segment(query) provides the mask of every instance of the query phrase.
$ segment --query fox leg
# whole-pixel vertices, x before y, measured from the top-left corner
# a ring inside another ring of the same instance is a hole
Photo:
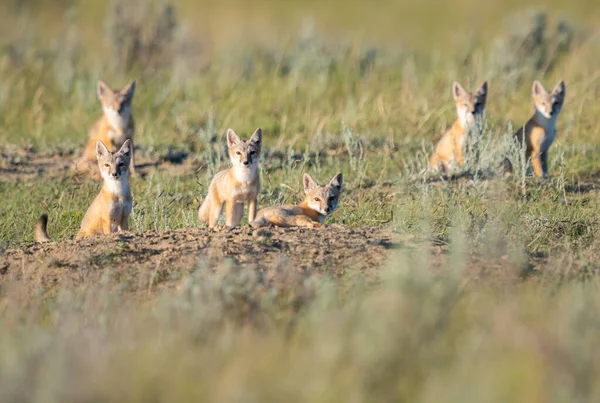
[[[299,215],[291,218],[290,223],[291,224],[295,226],[306,228],[318,228],[322,226],[320,223],[316,222],[305,216],[301,215]]]
[[[536,176],[538,177],[542,177],[543,173],[541,160],[541,156],[539,151],[533,150],[530,155],[532,163],[532,167]]]
[[[455,155],[455,160],[458,165],[462,168],[464,166],[463,155],[463,151],[461,147],[457,147]]]
[[[120,231],[127,231],[129,230],[128,225],[128,216],[124,215],[123,216],[120,223],[119,222],[118,229]]]
[[[225,203],[226,225],[228,227],[233,227],[234,225],[236,202],[233,200],[227,200]]]
[[[222,205],[211,201],[208,203],[210,203],[208,207],[209,211],[208,216],[208,224],[209,228],[213,228],[217,225],[220,214],[221,216]]]
[[[242,202],[237,202],[239,203],[234,203],[233,212],[233,216],[232,220],[233,226],[239,226],[243,217],[244,213],[244,203]]]
[[[548,152],[547,150],[540,153],[541,163],[542,172],[544,177],[547,177],[548,175]]]
[[[258,199],[254,198],[249,201],[248,206],[248,222],[250,223],[254,221],[256,216],[257,208],[257,200]]]

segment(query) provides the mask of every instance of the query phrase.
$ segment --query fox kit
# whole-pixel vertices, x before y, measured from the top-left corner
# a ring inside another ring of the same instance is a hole
[[[99,234],[106,234],[121,231],[128,230],[128,220],[132,207],[132,199],[128,181],[130,160],[132,153],[132,147],[131,140],[127,139],[118,152],[110,153],[102,141],[97,141],[96,152],[99,169],[103,180],[103,187],[88,209],[83,219],[80,230],[76,237],[78,239]],[[35,228],[34,238],[39,242],[46,242],[50,240],[46,232],[47,216],[43,214]]]
[[[533,81],[532,92],[535,108],[535,113],[514,135],[515,141],[526,146],[526,157],[531,159],[533,169],[536,177],[548,176],[548,151],[556,136],[556,122],[564,101],[566,93],[566,89],[564,81],[560,81],[551,93],[547,92],[544,88],[541,83],[537,81]],[[508,159],[505,163],[505,170],[512,173],[512,167]]]
[[[452,162],[456,162],[461,168],[464,164],[463,157],[463,152],[467,138],[470,132],[476,129],[476,121],[483,115],[485,108],[488,90],[487,82],[484,82],[481,86],[475,93],[467,92],[463,88],[458,82],[454,82],[452,91],[456,106],[458,118],[453,125],[442,137],[437,144],[434,152],[430,159],[430,167],[435,168],[439,168],[445,173],[447,173]]]
[[[81,174],[91,174],[96,177],[98,176],[95,170],[96,162],[96,145],[99,140],[107,146],[109,151],[113,152],[119,149],[123,145],[126,140],[130,140],[131,144],[131,173],[135,174],[134,161],[133,139],[134,133],[134,122],[132,114],[132,102],[135,91],[135,79],[121,90],[111,90],[105,82],[99,81],[97,87],[97,95],[101,102],[103,110],[103,116],[94,126],[90,131],[88,142],[84,150],[82,157],[75,162],[75,171]]]
[[[215,228],[224,203],[226,207],[226,226],[230,227],[239,225],[243,216],[244,202],[248,201],[248,222],[254,221],[257,209],[257,197],[260,191],[260,184],[258,166],[262,143],[262,132],[259,127],[248,141],[241,140],[233,130],[229,129],[227,133],[227,140],[228,150],[232,167],[217,173],[212,180],[209,186],[208,193],[198,212],[200,221],[208,223],[209,228]]]
[[[286,227],[291,227],[296,226],[308,228],[316,228],[321,226],[329,215],[337,208],[342,186],[342,174],[338,173],[327,186],[319,186],[309,175],[305,173],[303,179],[305,198],[303,202],[298,205],[285,205],[266,208],[259,211],[256,218],[250,225],[254,227],[261,227],[271,225]]]

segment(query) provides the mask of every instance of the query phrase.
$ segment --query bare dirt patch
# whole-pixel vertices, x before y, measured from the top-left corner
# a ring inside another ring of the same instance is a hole
[[[316,230],[275,228],[256,230],[246,227],[216,231],[196,228],[160,232],[152,231],[139,234],[125,233],[77,241],[67,241],[43,244],[34,244],[17,249],[8,250],[0,260],[0,283],[22,279],[40,284],[45,288],[56,286],[70,279],[76,281],[91,275],[110,272],[113,278],[147,285],[149,280],[158,283],[179,278],[182,273],[190,272],[198,268],[215,269],[228,260],[236,267],[249,267],[263,272],[283,269],[302,274],[327,274],[340,277],[348,270],[358,270],[366,274],[377,269],[383,264],[393,248],[399,246],[397,238],[391,233],[373,228],[353,228],[337,225],[332,225]]]
[[[0,152],[0,182],[43,180],[68,176],[77,177],[71,169],[78,156],[71,151],[48,153],[36,152],[32,149],[16,149],[15,150]],[[139,176],[144,177],[153,171],[159,169],[172,175],[182,174],[186,172],[192,172],[196,169],[190,161],[186,159],[175,162],[168,160],[158,158],[144,157],[138,157],[136,160],[136,171]]]

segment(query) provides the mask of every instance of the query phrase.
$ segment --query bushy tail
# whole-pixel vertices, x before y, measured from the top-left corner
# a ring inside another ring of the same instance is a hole
[[[209,197],[207,196],[199,208],[198,213],[198,217],[201,222],[205,222],[205,223],[209,221],[210,208],[210,204]]]
[[[34,232],[34,241],[41,243],[48,242],[52,242],[47,233],[47,224],[48,218],[47,214],[42,214],[36,224]]]

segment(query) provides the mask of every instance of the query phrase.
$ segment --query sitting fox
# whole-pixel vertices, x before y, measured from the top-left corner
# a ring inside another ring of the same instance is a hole
[[[484,113],[488,90],[487,82],[483,83],[476,93],[466,92],[458,82],[454,82],[452,91],[455,102],[458,117],[453,125],[442,137],[437,144],[433,154],[430,159],[430,167],[436,169],[440,168],[443,173],[448,173],[451,162],[457,163],[460,167],[464,166],[463,154],[468,134],[475,129],[476,122]]]
[[[88,209],[83,219],[80,230],[76,237],[78,239],[99,234],[107,234],[115,232],[128,230],[128,220],[132,207],[132,199],[128,179],[132,147],[131,140],[127,139],[118,152],[110,153],[102,141],[97,141],[96,152],[98,165],[103,181],[103,187]],[[34,239],[38,242],[46,242],[51,241],[47,234],[47,215],[43,214],[37,224],[34,233]]]
[[[564,81],[560,81],[553,90],[552,93],[548,93],[537,79],[533,82],[532,91],[532,95],[535,107],[535,113],[524,126],[520,127],[514,135],[514,140],[520,145],[524,144],[526,148],[526,157],[531,159],[532,167],[534,172],[537,177],[548,176],[548,151],[556,136],[556,124],[558,116],[562,108],[566,94],[566,89]],[[507,173],[512,173],[513,167],[509,160],[506,159],[502,168]]]
[[[99,140],[107,146],[109,151],[113,152],[119,149],[127,139],[131,141],[131,163],[130,172],[135,175],[133,142],[134,130],[134,120],[132,114],[132,103],[135,90],[135,79],[121,90],[111,90],[105,82],[99,81],[97,87],[97,95],[102,105],[103,111],[103,116],[97,122],[90,131],[88,142],[84,150],[82,157],[75,161],[74,168],[75,172],[79,174],[83,174],[98,178],[98,172],[96,169],[96,145]]]
[[[320,227],[331,213],[337,208],[342,187],[342,174],[338,173],[327,186],[319,186],[309,175],[305,173],[303,179],[305,198],[299,205],[285,205],[266,208],[259,211],[255,220],[249,223],[251,226],[256,228],[270,225],[284,227],[291,227],[295,226],[309,228],[316,228]]]
[[[262,144],[262,132],[259,127],[248,141],[241,140],[233,130],[229,129],[227,133],[227,139],[228,151],[232,167],[217,173],[212,180],[209,186],[208,193],[198,212],[200,221],[208,223],[209,228],[215,228],[220,216],[223,204],[225,204],[226,214],[226,226],[231,227],[239,225],[243,216],[244,208],[244,202],[248,201],[248,222],[254,221],[257,209],[257,198],[260,191],[260,181],[258,167]]]

